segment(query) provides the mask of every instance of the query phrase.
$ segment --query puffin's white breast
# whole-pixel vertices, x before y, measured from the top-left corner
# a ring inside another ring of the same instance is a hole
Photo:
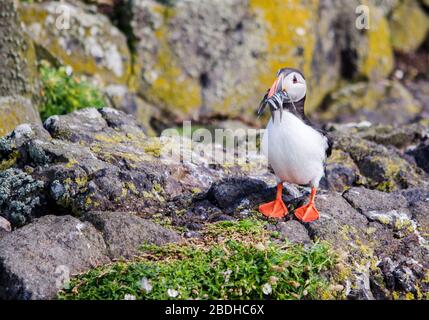
[[[281,181],[303,185],[311,183],[313,186],[317,187],[320,180],[324,173],[324,162],[326,158],[327,140],[324,136],[290,112],[284,111],[281,120],[279,111],[275,111],[275,122],[271,119],[269,122],[262,141],[262,149],[279,180]]]

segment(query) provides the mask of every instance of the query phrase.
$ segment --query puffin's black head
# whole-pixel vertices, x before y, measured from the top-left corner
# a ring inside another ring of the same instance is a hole
[[[277,73],[277,78],[262,100],[257,113],[258,115],[262,114],[267,104],[271,106],[271,110],[278,110],[282,111],[284,103],[288,103],[293,105],[298,102],[302,102],[306,96],[306,82],[302,73],[298,70],[290,68],[282,68]]]
[[[306,96],[306,92],[307,88],[305,79],[302,73],[298,70],[290,68],[281,68],[277,73],[277,78],[271,88],[268,94],[267,98],[271,98],[275,94],[281,92],[286,92],[291,102],[297,102],[301,100]]]

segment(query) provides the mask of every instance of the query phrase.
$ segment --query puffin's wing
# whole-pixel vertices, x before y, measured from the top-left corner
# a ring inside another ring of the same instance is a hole
[[[329,158],[331,156],[333,147],[333,140],[331,136],[330,137],[329,133],[325,133],[325,136],[327,140],[327,144],[328,146],[326,150],[326,158]]]
[[[322,129],[317,129],[318,132],[325,138],[326,146],[325,151],[326,155],[326,159],[325,160],[331,156],[332,152],[333,144],[333,140],[329,133]]]

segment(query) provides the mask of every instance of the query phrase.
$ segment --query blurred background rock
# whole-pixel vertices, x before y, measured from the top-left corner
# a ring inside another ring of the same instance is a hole
[[[38,76],[34,65],[43,60],[48,60],[53,67],[68,66],[73,75],[81,77],[103,93],[108,105],[135,115],[147,133],[152,135],[186,118],[205,124],[227,119],[238,120],[254,126],[260,125],[254,115],[255,108],[280,67],[289,66],[301,69],[306,74],[308,85],[307,113],[320,122],[343,122],[367,120],[374,123],[401,124],[427,117],[429,110],[428,100],[429,38],[429,4],[427,0],[269,0],[158,0],[16,1],[2,0],[1,7],[2,21],[0,31],[4,44],[1,49],[2,57],[12,52],[18,56],[1,59],[2,68],[0,109],[7,114],[0,123],[0,133],[5,134],[22,122],[39,121],[36,110],[44,102],[36,101]],[[368,29],[359,30],[355,22],[362,17],[355,11],[361,4],[369,7]],[[11,107],[10,96],[17,101]],[[70,23],[64,20],[69,13]]]

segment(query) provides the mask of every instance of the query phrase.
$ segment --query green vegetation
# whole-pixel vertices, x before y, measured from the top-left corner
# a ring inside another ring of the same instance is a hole
[[[209,225],[203,232],[202,240],[189,240],[183,244],[172,244],[165,246],[144,245],[142,256],[138,261],[119,262],[92,270],[73,279],[70,288],[59,293],[59,299],[123,299],[128,294],[140,299],[316,299],[327,296],[328,284],[322,274],[334,265],[334,257],[325,244],[317,243],[307,247],[300,245],[277,241],[272,238],[272,233],[265,230],[265,223],[252,219],[248,219],[237,222],[223,222]]]
[[[40,110],[42,121],[53,115],[61,115],[69,113],[79,109],[90,107],[100,108],[105,106],[106,102],[101,92],[94,86],[85,80],[83,77],[68,73],[65,67],[53,68],[46,62],[41,62],[40,71],[43,88],[42,93],[42,102]]]

